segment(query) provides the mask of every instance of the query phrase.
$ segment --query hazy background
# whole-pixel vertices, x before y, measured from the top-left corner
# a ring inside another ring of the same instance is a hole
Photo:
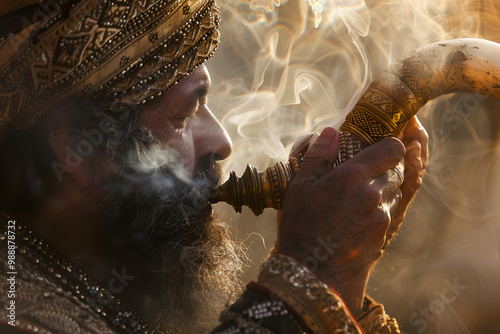
[[[462,37],[480,37],[500,42],[500,1],[489,0],[479,1],[462,0],[456,1],[393,1],[325,0],[321,23],[315,29],[315,16],[307,3],[300,0],[277,1],[263,0],[241,1],[218,1],[222,8],[222,42],[216,55],[208,64],[214,86],[209,102],[212,110],[227,129],[234,143],[234,154],[224,165],[225,171],[236,170],[240,176],[248,162],[262,169],[280,160],[286,160],[291,146],[297,137],[306,132],[320,130],[327,125],[338,127],[371,80],[393,61],[420,46],[441,40]],[[498,236],[500,232],[500,194],[499,117],[500,103],[473,95],[454,95],[429,103],[418,115],[430,135],[430,160],[426,178],[399,234],[376,269],[369,286],[369,293],[385,305],[387,312],[398,319],[405,333],[500,333],[500,276]],[[247,209],[239,216],[227,204],[217,204],[216,211],[235,227],[236,237],[250,246],[253,265],[248,274],[248,279],[255,279],[259,265],[272,247],[276,232],[276,212],[268,208],[262,216],[256,217]]]

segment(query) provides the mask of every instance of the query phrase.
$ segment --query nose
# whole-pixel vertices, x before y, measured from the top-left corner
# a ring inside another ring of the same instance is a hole
[[[195,125],[193,131],[193,136],[196,159],[198,160],[206,156],[218,156],[222,160],[226,159],[232,152],[232,143],[228,134],[221,124],[206,105],[200,106],[195,119]]]

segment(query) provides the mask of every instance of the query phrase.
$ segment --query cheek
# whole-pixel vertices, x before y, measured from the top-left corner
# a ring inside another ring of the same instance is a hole
[[[176,151],[181,164],[183,165],[189,175],[193,174],[195,163],[195,151],[192,133],[192,125],[188,124],[184,129],[176,129],[172,126],[162,124],[162,120],[153,112],[152,112],[143,118],[142,125],[151,131],[155,142],[159,143],[159,146],[168,149],[172,149]]]
[[[174,149],[178,154],[180,161],[186,169],[189,175],[193,174],[195,163],[195,151],[192,136],[190,132],[182,132],[167,142],[168,147]]]

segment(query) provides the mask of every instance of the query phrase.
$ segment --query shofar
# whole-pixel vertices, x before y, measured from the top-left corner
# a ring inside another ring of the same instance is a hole
[[[340,130],[341,147],[337,164],[345,161],[365,147],[389,137],[398,137],[408,122],[428,101],[445,94],[464,92],[481,94],[500,100],[500,44],[480,39],[456,39],[436,43],[420,48],[397,61],[373,81],[354,108],[348,115]],[[293,157],[287,162],[281,162],[259,173],[254,166],[248,165],[244,174],[239,179],[232,171],[228,181],[213,191],[211,198],[212,203],[223,201],[232,204],[237,213],[241,211],[243,205],[249,206],[255,215],[260,215],[265,207],[281,209],[285,198],[286,190],[300,166],[300,159]]]

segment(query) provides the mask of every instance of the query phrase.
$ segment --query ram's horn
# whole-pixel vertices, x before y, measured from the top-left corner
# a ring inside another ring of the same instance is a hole
[[[436,43],[420,48],[397,61],[372,82],[340,128],[341,148],[338,163],[345,161],[364,147],[386,138],[399,136],[408,122],[428,101],[445,94],[463,92],[476,93],[500,100],[500,44],[480,39],[457,39]],[[223,201],[232,205],[240,213],[243,205],[248,206],[258,216],[266,207],[281,208],[285,198],[286,190],[300,166],[300,159],[293,157],[287,162],[281,162],[260,173],[250,165],[240,179],[232,172],[228,181],[212,191],[211,203]]]

